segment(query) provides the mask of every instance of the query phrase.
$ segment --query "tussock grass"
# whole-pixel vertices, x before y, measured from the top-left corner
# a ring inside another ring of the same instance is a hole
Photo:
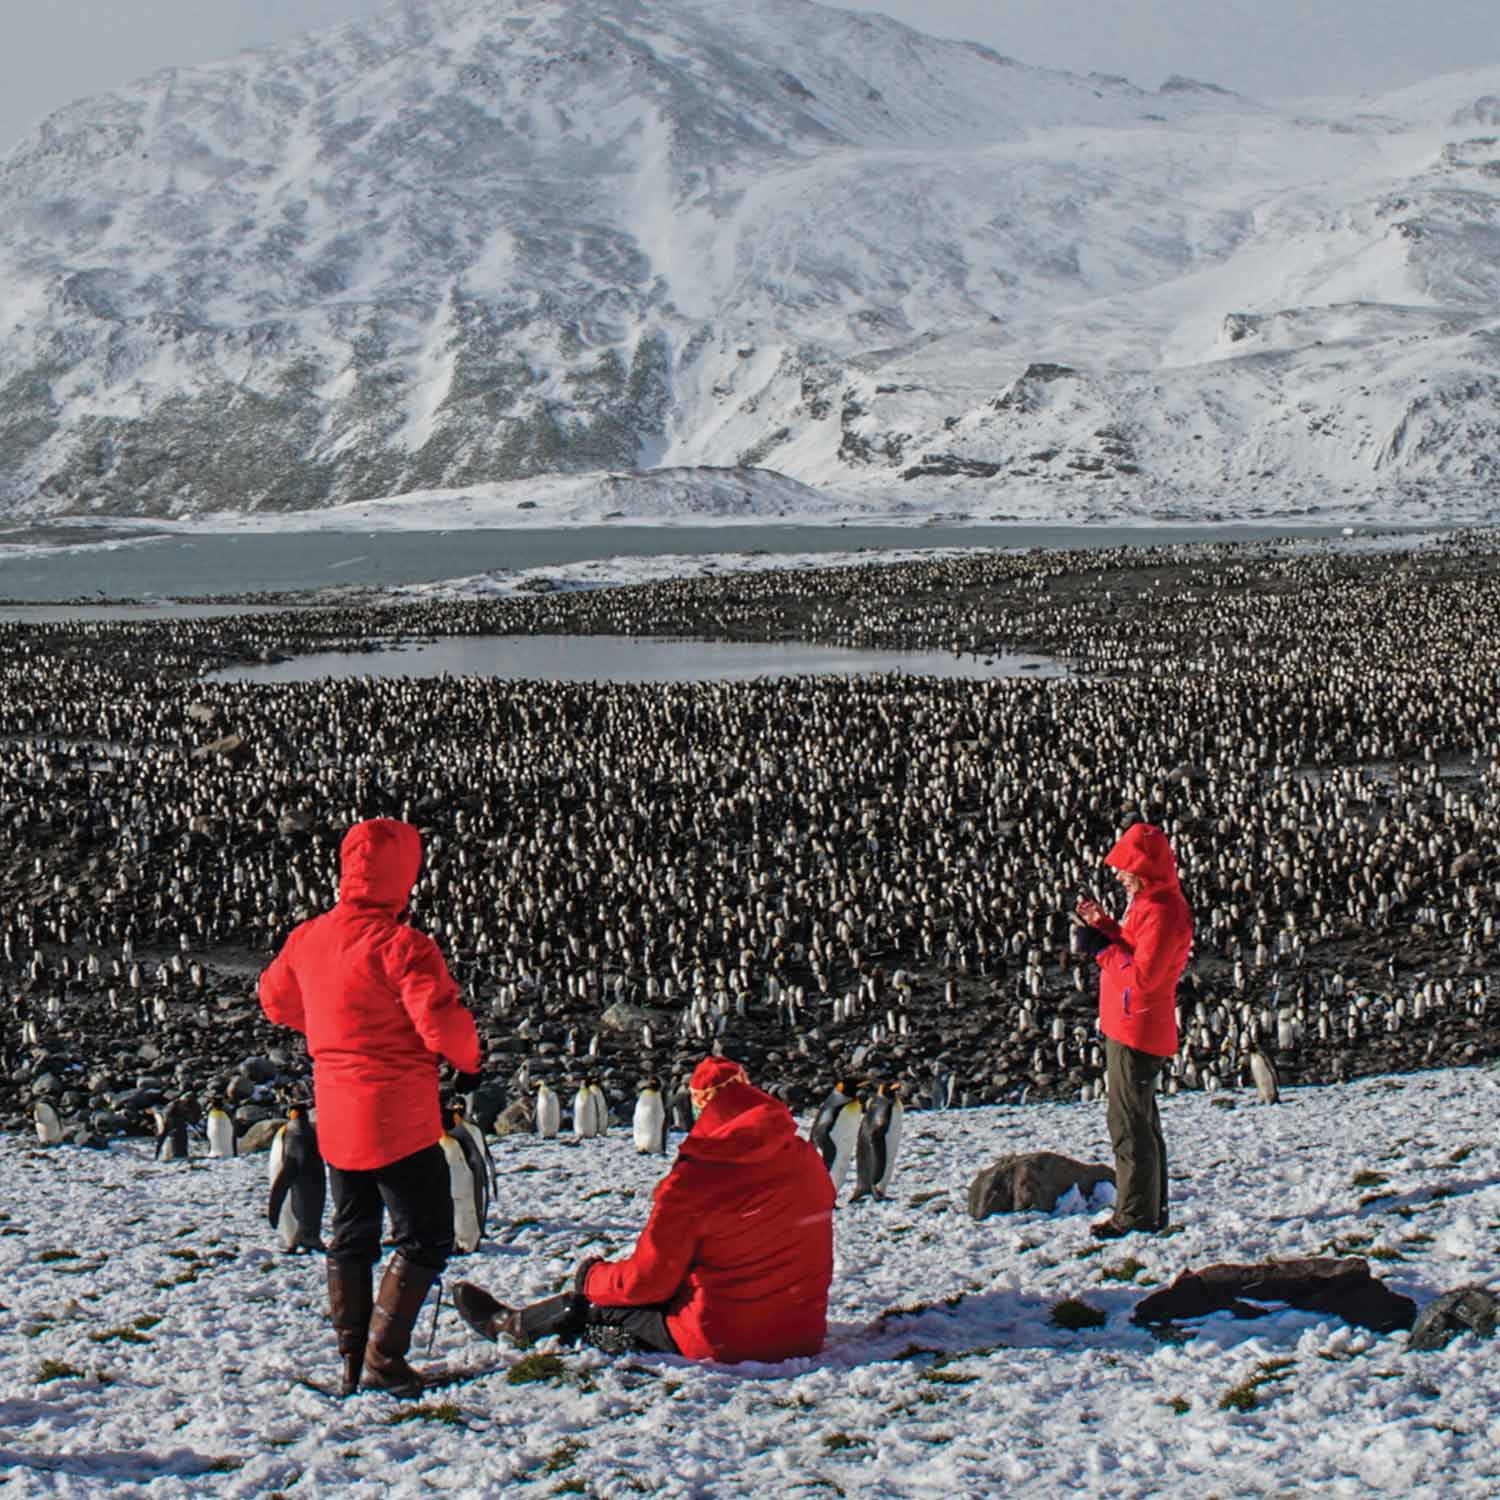
[[[1107,1320],[1107,1314],[1079,1299],[1069,1298],[1054,1304],[1050,1310],[1050,1321],[1056,1326],[1072,1331],[1076,1331],[1103,1326]]]
[[[566,1375],[566,1366],[561,1357],[552,1352],[534,1352],[525,1355],[511,1366],[506,1375],[506,1382],[511,1385],[518,1385],[561,1380]]]

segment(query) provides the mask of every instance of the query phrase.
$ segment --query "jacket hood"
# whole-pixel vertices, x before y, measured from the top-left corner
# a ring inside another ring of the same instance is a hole
[[[421,840],[418,830],[409,824],[386,817],[357,823],[345,835],[340,848],[340,901],[383,908],[397,914],[407,905],[421,865]]]
[[[1108,866],[1138,876],[1149,885],[1176,884],[1178,880],[1176,859],[1166,837],[1157,826],[1145,823],[1138,823],[1131,826],[1110,851],[1105,861]]]
[[[746,1083],[733,1083],[722,1089],[705,1108],[679,1149],[679,1154],[692,1162],[723,1166],[747,1165],[772,1159],[798,1134],[791,1112],[780,1101]]]

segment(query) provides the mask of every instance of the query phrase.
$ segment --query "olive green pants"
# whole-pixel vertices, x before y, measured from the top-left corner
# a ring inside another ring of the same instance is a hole
[[[1153,1230],[1166,1227],[1168,1217],[1167,1161],[1156,1095],[1156,1083],[1168,1059],[1134,1049],[1106,1037],[1107,1119],[1116,1168],[1116,1222],[1133,1228]]]

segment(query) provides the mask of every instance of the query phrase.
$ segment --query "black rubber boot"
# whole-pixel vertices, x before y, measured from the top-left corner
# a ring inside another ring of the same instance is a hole
[[[415,1325],[428,1292],[439,1274],[437,1269],[412,1263],[399,1251],[391,1260],[384,1274],[371,1316],[369,1336],[364,1353],[363,1380],[366,1387],[398,1394],[413,1394],[421,1389],[424,1377],[407,1363],[406,1357]]]
[[[338,1350],[342,1360],[341,1396],[349,1396],[359,1388],[373,1307],[373,1271],[368,1264],[330,1258],[327,1262],[327,1281],[330,1317],[337,1336]]]

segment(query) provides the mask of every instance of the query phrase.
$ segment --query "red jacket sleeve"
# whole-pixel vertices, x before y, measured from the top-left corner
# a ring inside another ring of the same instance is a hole
[[[268,1020],[274,1024],[289,1027],[301,1032],[306,1030],[305,1012],[301,990],[294,967],[289,957],[292,942],[290,937],[269,967],[261,975],[259,983],[259,996],[261,1007]]]
[[[700,1242],[697,1229],[702,1217],[702,1203],[685,1182],[680,1168],[675,1166],[657,1189],[651,1216],[638,1239],[632,1255],[625,1261],[599,1263],[590,1270],[583,1289],[590,1301],[602,1306],[648,1306],[668,1303],[683,1284]]]
[[[480,1068],[481,1050],[473,1014],[460,1002],[458,989],[436,944],[424,935],[409,929],[408,941],[402,945],[398,972],[392,977],[403,1007],[428,1050],[447,1059],[458,1071],[473,1073]]]

